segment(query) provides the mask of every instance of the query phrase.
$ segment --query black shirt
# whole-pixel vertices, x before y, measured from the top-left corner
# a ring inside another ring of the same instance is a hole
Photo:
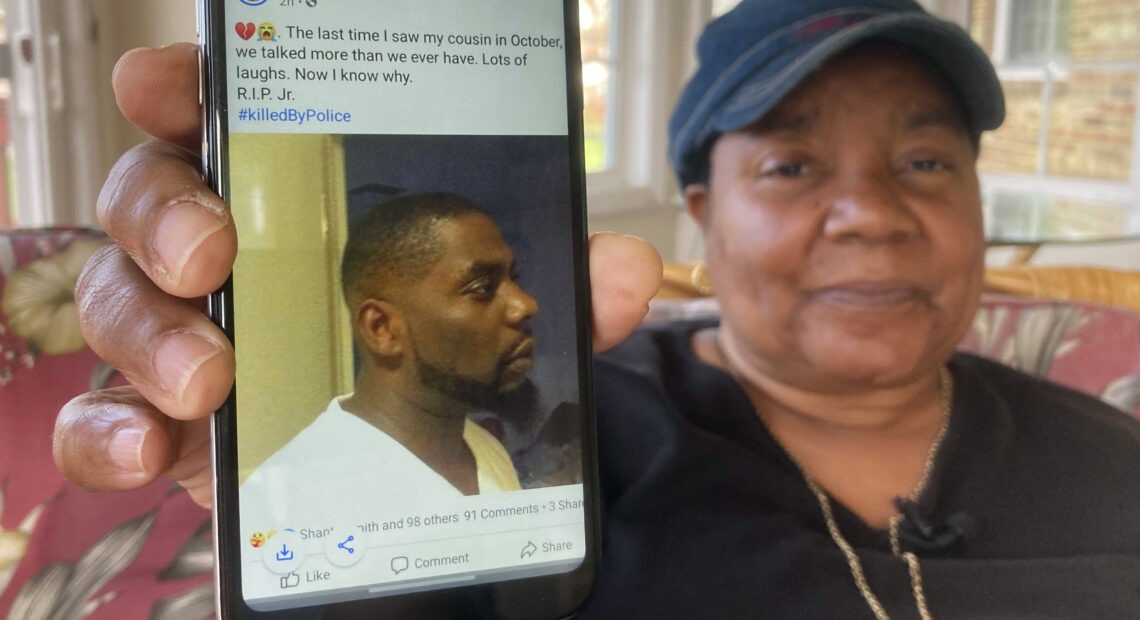
[[[840,551],[828,533],[820,508],[793,462],[757,418],[746,395],[728,374],[697,359],[691,351],[690,336],[709,322],[647,327],[597,361],[596,376],[605,524],[603,570],[593,598],[579,617],[605,619],[628,618],[873,618]],[[1095,399],[975,356],[959,354],[949,364],[956,384],[950,423],[927,487],[904,525],[904,548],[918,554],[929,609],[935,618],[1140,618],[1140,423]],[[907,564],[891,554],[886,530],[871,528],[833,499],[838,528],[858,553],[871,589],[893,619],[918,618]],[[935,528],[954,523],[964,535],[945,528],[926,538],[917,532],[916,518]]]

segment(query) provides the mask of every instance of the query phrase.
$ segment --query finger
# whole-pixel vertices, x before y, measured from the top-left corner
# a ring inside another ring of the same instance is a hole
[[[123,490],[137,488],[150,482],[167,469],[172,454],[168,418],[156,411],[134,389],[120,387],[80,395],[64,405],[57,418],[53,439],[53,453],[58,469],[69,479],[90,490]]]
[[[595,233],[589,239],[589,254],[592,302],[594,319],[593,344],[595,352],[603,351],[616,345],[629,336],[647,313],[649,301],[661,286],[663,266],[660,255],[651,245],[639,238],[608,233]]]
[[[207,417],[180,423],[177,427],[178,432],[177,449],[174,460],[167,472],[167,476],[184,487],[195,502],[208,509],[212,504],[213,486],[210,419]]]
[[[156,287],[118,246],[108,246],[97,252],[89,261],[77,282],[76,295],[83,335],[93,350],[123,374],[147,401],[174,418],[189,419],[200,418],[214,411],[224,402],[234,380],[234,353],[228,339],[205,317],[194,303],[169,296]]]
[[[164,472],[188,489],[192,497],[201,505],[209,507],[211,497],[207,418],[184,424],[171,420],[157,410],[131,387],[119,387],[81,395],[65,405],[58,414],[53,439],[53,453],[58,469],[76,484],[93,491],[120,491],[138,488],[151,482]]]
[[[119,160],[112,169],[98,199],[97,212],[101,225],[135,261],[154,283],[170,294],[186,298],[202,296],[218,288],[231,271],[237,249],[237,237],[233,222],[223,201],[207,189],[199,175],[197,158],[183,149],[160,142],[148,142],[132,149]]]
[[[157,138],[197,152],[201,144],[201,114],[199,102],[199,59],[197,46],[189,43],[179,43],[163,48],[140,48],[128,51],[118,61],[113,71],[112,82],[117,103],[124,116],[138,128]]]

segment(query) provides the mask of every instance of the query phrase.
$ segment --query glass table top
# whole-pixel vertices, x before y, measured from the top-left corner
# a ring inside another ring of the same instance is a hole
[[[984,202],[985,236],[990,245],[1037,245],[1049,243],[1083,243],[1140,240],[1140,198],[1127,202],[1082,199],[1018,192],[993,191],[987,193]]]

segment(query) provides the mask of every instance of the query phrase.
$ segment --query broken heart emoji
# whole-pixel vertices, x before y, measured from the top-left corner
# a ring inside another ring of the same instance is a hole
[[[242,39],[247,41],[253,37],[256,31],[256,25],[252,22],[237,22],[235,25],[235,29],[237,33]]]

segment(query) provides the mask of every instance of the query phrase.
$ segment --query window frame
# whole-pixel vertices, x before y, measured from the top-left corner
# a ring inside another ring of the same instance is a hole
[[[615,69],[611,77],[612,129],[608,169],[587,174],[587,189],[590,214],[604,216],[623,215],[662,209],[676,210],[681,202],[666,156],[668,118],[683,81],[693,67],[692,44],[711,14],[711,0],[612,0],[615,12],[612,18]]]
[[[16,219],[10,224],[18,229],[59,225],[96,226],[95,203],[104,173],[99,145],[101,134],[98,118],[96,70],[97,34],[96,21],[89,0],[3,0],[7,15],[8,43],[12,61],[12,95],[9,106],[12,158],[16,181],[14,191],[15,205],[9,205]]]
[[[1048,13],[1051,29],[1046,36],[1048,50],[1035,52],[1032,56],[1012,57],[1012,47],[1014,43],[1013,23],[1014,5],[1017,0],[999,0],[995,17],[994,63],[1013,68],[1024,65],[1032,66],[1055,61],[1052,56],[1064,52],[1057,48],[1056,28],[1058,12],[1061,0],[1034,0],[1036,6],[1040,7],[1048,3]]]
[[[1038,132],[1037,159],[1033,173],[979,171],[984,201],[988,209],[994,208],[993,199],[998,193],[1030,194],[1058,199],[1074,199],[1109,202],[1125,205],[1140,202],[1140,85],[1134,95],[1137,104],[1133,119],[1130,174],[1128,180],[1096,179],[1048,174],[1048,154],[1054,87],[1056,83],[1065,81],[1071,73],[1082,71],[1130,72],[1140,77],[1140,60],[1127,62],[1116,61],[1074,62],[1063,51],[1060,58],[1043,58],[1032,61],[1009,59],[1012,0],[995,0],[992,51],[991,56],[1000,81],[1039,81],[1042,85],[1041,104],[1041,124]],[[1050,0],[1050,9],[1056,12],[1060,0]]]

